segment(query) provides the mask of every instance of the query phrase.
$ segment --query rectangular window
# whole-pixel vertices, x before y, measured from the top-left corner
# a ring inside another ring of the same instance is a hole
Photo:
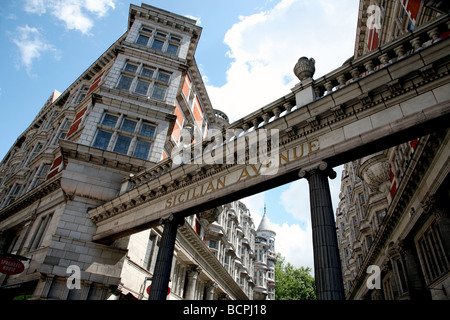
[[[126,131],[132,133],[134,133],[136,126],[137,123],[138,122],[127,119],[124,119],[121,126],[121,130]]]
[[[146,36],[140,34],[137,39],[136,43],[144,46],[147,46],[147,44],[150,38]]]
[[[170,80],[170,74],[169,74],[159,71],[158,73],[157,80],[168,84]]]
[[[115,152],[127,155],[129,147],[131,142],[131,138],[126,136],[120,135],[119,135],[116,142],[114,149],[114,153]]]
[[[107,149],[108,145],[112,135],[112,133],[100,130],[99,129],[96,138],[94,142],[93,147],[105,150]]]
[[[135,73],[137,71],[138,67],[138,66],[133,64],[127,63],[126,64],[124,70],[124,71],[132,73]]]
[[[154,126],[143,123],[140,130],[139,134],[146,137],[153,138],[155,130],[155,128]]]
[[[421,259],[422,268],[424,269],[428,284],[430,283],[447,271],[449,267],[449,263],[442,245],[441,240],[441,236],[438,229],[433,224],[423,235],[417,242],[419,255]]]
[[[164,43],[165,42],[157,39],[154,39],[152,46],[153,49],[157,50],[162,51]]]
[[[177,55],[178,53],[178,49],[180,48],[176,45],[171,43],[170,42],[167,48],[167,51],[166,52],[173,55]]]
[[[154,73],[154,70],[149,68],[143,67],[141,72],[141,76],[147,77],[148,78],[152,78]]]
[[[209,247],[215,249],[217,249],[217,241],[213,240],[209,240]]]
[[[133,78],[126,76],[122,75],[120,78],[119,82],[117,86],[118,89],[125,90],[129,90],[131,86],[133,79]]]
[[[141,94],[143,95],[147,95],[148,89],[150,85],[150,83],[141,80],[137,80],[136,88],[135,89],[135,93]]]
[[[109,114],[105,114],[104,119],[103,117],[102,125],[108,126],[114,128],[116,125],[118,118],[119,117],[115,116]]]
[[[30,249],[31,250],[37,249],[41,244],[46,232],[52,218],[52,214],[48,214],[48,215],[41,217],[38,221],[37,227],[34,234],[31,242]]]
[[[151,143],[145,141],[139,140],[137,140],[137,142],[133,156],[147,161],[149,152],[151,145]]]
[[[166,95],[167,87],[166,87],[159,85],[155,84],[153,89],[152,98],[159,100],[164,100]]]

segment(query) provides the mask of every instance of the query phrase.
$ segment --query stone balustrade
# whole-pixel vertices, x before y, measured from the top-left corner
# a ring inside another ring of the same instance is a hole
[[[408,33],[400,37],[394,41],[354,60],[349,61],[339,68],[325,75],[318,79],[314,80],[313,86],[317,100],[349,84],[401,59],[405,58],[411,54],[428,46],[448,36],[450,25],[448,21],[448,15],[442,15],[430,24],[423,25]]]

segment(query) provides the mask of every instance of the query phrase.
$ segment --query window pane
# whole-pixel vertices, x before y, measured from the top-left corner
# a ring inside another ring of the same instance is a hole
[[[125,68],[124,70],[128,72],[135,73],[138,67],[138,66],[128,63],[126,63]]]
[[[147,124],[143,123],[140,131],[139,134],[146,137],[153,138],[155,131],[155,127]]]
[[[119,117],[115,116],[109,114],[105,114],[104,119],[103,117],[102,125],[108,126],[114,128],[117,122],[118,118]]]
[[[137,83],[135,90],[135,92],[144,95],[146,95],[149,87],[149,83],[144,81],[138,80]]]
[[[117,86],[118,89],[127,90],[129,90],[133,79],[129,77],[122,75]]]
[[[149,151],[150,149],[151,143],[139,140],[138,139],[134,153],[134,157],[142,159],[147,160]]]
[[[129,119],[124,119],[122,123],[121,130],[128,131],[126,132],[134,133],[134,132],[136,125],[136,121],[128,120]]]
[[[167,53],[174,55],[177,55],[178,51],[178,47],[179,46],[175,45],[169,43],[167,50]]]
[[[161,81],[165,83],[169,83],[170,77],[170,75],[166,73],[158,72],[158,75],[157,80],[160,81]]]
[[[149,40],[149,37],[141,35],[139,35],[137,40],[136,43],[141,45],[146,46]]]
[[[141,72],[141,75],[146,77],[151,78],[153,77],[154,70],[147,68],[144,67]]]
[[[152,48],[157,50],[162,51],[162,50],[164,43],[163,41],[156,39],[154,39],[152,46]]]
[[[93,147],[102,149],[106,150],[107,148],[112,135],[112,133],[107,132],[100,130],[99,130],[97,134],[96,138],[94,142]]]
[[[167,88],[159,85],[155,85],[153,90],[152,97],[153,98],[160,100],[164,100]]]
[[[119,135],[114,148],[114,152],[120,153],[123,154],[127,154],[129,146],[131,142],[131,138],[125,136]]]

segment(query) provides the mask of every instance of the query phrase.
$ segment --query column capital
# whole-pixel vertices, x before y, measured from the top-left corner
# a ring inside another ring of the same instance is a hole
[[[185,221],[184,217],[177,216],[177,217],[172,214],[171,213],[168,217],[162,218],[160,220],[160,224],[164,226],[167,224],[172,223],[178,224],[177,225],[177,227],[182,226],[184,225]]]
[[[216,282],[209,280],[211,281],[207,281],[205,284],[205,287],[209,290],[213,290],[217,288],[218,286]]]
[[[188,265],[187,272],[188,272],[188,276],[196,278],[201,272],[202,270],[198,265],[192,264],[193,265]]]
[[[309,179],[310,175],[316,173],[324,174],[331,179],[332,179],[336,178],[337,174],[336,173],[325,161],[321,161],[321,162],[312,166],[312,167],[301,169],[298,174],[300,178],[304,178]]]

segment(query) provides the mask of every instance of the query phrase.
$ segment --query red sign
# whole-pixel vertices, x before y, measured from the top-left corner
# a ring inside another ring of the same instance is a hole
[[[146,292],[147,290],[147,294],[150,294],[150,291],[151,285],[148,286]],[[170,287],[168,287],[167,294],[168,296],[170,293]]]
[[[19,274],[23,272],[25,268],[24,264],[20,261],[15,259],[9,258],[1,258],[0,261],[0,272],[9,275],[14,275]]]

